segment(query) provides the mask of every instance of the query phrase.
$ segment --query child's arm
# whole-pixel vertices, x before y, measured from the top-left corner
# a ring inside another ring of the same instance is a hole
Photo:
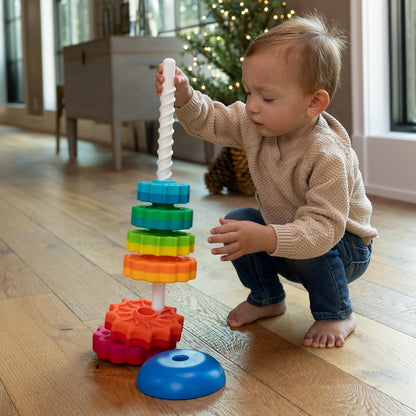
[[[240,102],[236,102],[228,106],[220,102],[213,100],[208,96],[192,88],[186,75],[177,67],[175,71],[174,84],[176,88],[175,95],[175,99],[176,115],[179,121],[188,133],[195,136],[221,146],[232,147],[245,147],[244,137],[250,138],[250,146],[254,137],[261,139],[255,127],[246,114],[245,105]],[[156,83],[155,81],[156,92],[159,97],[162,94],[164,78],[163,73],[163,66],[159,65],[156,74]],[[246,133],[250,130],[250,134]]]
[[[270,253],[274,252],[277,244],[275,230],[270,226],[263,225],[248,221],[226,220],[221,218],[220,221],[221,225],[212,229],[211,232],[212,236],[207,239],[209,243],[221,243],[226,245],[211,250],[212,254],[221,256],[221,261],[229,261],[234,260],[246,254],[264,251]]]
[[[175,95],[175,107],[179,108],[186,104],[192,96],[192,89],[186,76],[180,69],[176,67],[175,70],[174,84],[176,88]],[[159,98],[161,96],[163,89],[163,84],[165,80],[163,73],[163,66],[161,63],[158,67],[156,74],[156,80],[155,84],[156,88],[156,92]]]

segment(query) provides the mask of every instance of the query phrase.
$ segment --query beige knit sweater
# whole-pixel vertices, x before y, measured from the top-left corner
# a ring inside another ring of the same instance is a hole
[[[342,237],[346,231],[360,236],[367,245],[378,234],[370,224],[371,204],[366,196],[356,154],[351,147],[350,140],[346,131],[338,121],[327,113],[322,113],[315,127],[299,146],[282,160],[280,155],[277,137],[263,138],[247,116],[243,102],[237,102],[227,107],[194,90],[192,98],[183,106],[176,109],[177,118],[190,134],[222,146],[233,147],[241,147],[245,149],[252,179],[257,191],[256,196],[259,208],[266,223],[274,228],[277,239],[276,249],[271,255],[295,259],[303,259],[317,257],[329,251]]]

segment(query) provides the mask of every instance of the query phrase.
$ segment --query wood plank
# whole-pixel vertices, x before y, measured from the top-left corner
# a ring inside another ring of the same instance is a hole
[[[48,288],[33,272],[30,267],[21,261],[4,242],[0,238],[0,299],[19,297],[34,294],[48,292]]]
[[[385,265],[373,260],[370,263],[369,267],[363,277],[367,281],[386,288],[396,291],[396,292],[414,297],[416,296],[416,272],[414,273],[405,270],[401,270],[394,266]]]
[[[395,291],[362,279],[359,279],[349,286],[351,300],[355,311],[377,322],[380,322],[406,334],[416,337],[416,298]],[[401,283],[397,282],[398,286]]]
[[[414,231],[416,231],[416,220],[415,216],[416,210],[415,204],[394,200],[374,196],[370,196],[373,206],[373,210],[372,221],[383,230],[385,231],[389,238],[394,238],[399,241],[402,240],[402,233],[395,232],[399,226],[400,230],[406,233],[406,237],[410,237],[414,241],[415,236]]]
[[[18,414],[9,396],[2,383],[0,381],[0,414],[3,416],[18,416]]]
[[[94,252],[101,252],[99,259],[105,262],[105,269],[113,274],[122,273],[123,256],[127,253],[125,246],[128,225],[122,224],[114,227],[119,233],[119,245],[117,242],[108,240],[101,232],[102,227],[97,227],[93,228],[73,218],[71,209],[59,210],[37,198],[15,187],[0,181],[0,193],[8,203],[15,207],[16,211],[24,215],[33,223],[51,232],[57,239],[62,241],[69,245],[80,253],[89,252],[88,258],[94,258]],[[86,210],[94,217],[94,212],[98,213],[103,210],[95,205]],[[95,214],[104,222],[109,223],[108,218]],[[110,218],[115,219],[116,213]],[[122,213],[119,218],[123,218]]]
[[[397,201],[388,200],[376,197],[370,197],[373,203],[373,208],[372,223],[378,230],[379,234],[379,238],[374,241],[373,257],[374,261],[383,265],[394,267],[399,272],[406,271],[416,275],[416,262],[415,258],[416,252],[416,208],[414,204]]]
[[[0,201],[0,216],[7,219],[7,224],[1,225],[0,228],[3,241],[27,264],[30,264],[31,268],[51,290],[59,296],[82,319],[96,319],[102,311],[106,311],[110,303],[122,298],[136,296],[124,286],[119,285],[101,269],[83,257],[72,248],[26,217],[13,207]]]
[[[394,267],[397,269],[412,273],[416,273],[416,245],[409,244],[406,240],[398,241],[383,239],[381,238],[375,241],[372,257],[377,262],[385,265]]]

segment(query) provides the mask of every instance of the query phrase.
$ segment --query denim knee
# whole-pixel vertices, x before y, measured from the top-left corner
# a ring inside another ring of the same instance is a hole
[[[368,268],[372,252],[372,241],[368,246],[364,244],[360,237],[350,233],[346,233],[342,241],[341,239],[339,250],[342,256],[346,259],[344,263],[346,275],[349,284],[361,276],[366,270]]]
[[[345,274],[345,270],[336,250],[333,249],[324,255],[314,258],[302,260],[297,260],[287,259],[286,263],[292,275],[288,279],[297,281],[303,285],[308,292],[311,312],[316,321],[325,320],[338,320],[347,318],[352,312],[352,306],[349,298],[348,283]]]
[[[346,232],[342,239],[330,250],[325,254],[319,257],[303,260],[295,260],[285,259],[291,274],[288,279],[300,282],[308,290],[311,310],[313,315],[316,320],[337,320],[347,318],[352,312],[352,306],[349,298],[348,283],[350,283],[362,275],[367,268],[371,257],[371,243],[367,247],[359,237],[350,233]]]
[[[225,217],[225,219],[241,221],[250,221],[265,225],[265,223],[261,214],[259,210],[252,208],[246,207],[242,207],[244,208],[239,208],[235,209],[227,214]]]

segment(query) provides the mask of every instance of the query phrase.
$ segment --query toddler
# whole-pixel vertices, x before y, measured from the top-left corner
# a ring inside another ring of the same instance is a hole
[[[356,322],[349,296],[348,284],[362,275],[370,262],[372,241],[378,233],[370,224],[372,206],[366,196],[356,154],[353,150],[347,133],[340,123],[325,111],[336,90],[340,72],[343,41],[334,28],[328,28],[324,20],[316,15],[303,18],[296,17],[261,35],[252,42],[245,54],[242,66],[242,83],[247,95],[246,103],[238,102],[226,106],[193,89],[182,71],[176,67],[175,80],[176,116],[190,134],[223,146],[244,148],[253,182],[255,186],[258,209],[239,208],[220,219],[220,225],[212,229],[208,242],[222,245],[212,249],[213,255],[220,255],[221,261],[231,261],[243,285],[251,290],[247,299],[230,312],[226,321],[231,328],[236,328],[262,318],[278,316],[286,311],[285,291],[279,279],[279,275],[291,281],[301,283],[309,293],[310,308],[315,321],[304,337],[303,345],[318,348],[343,347],[346,338],[355,330]],[[163,70],[160,64],[156,76],[156,90],[159,97],[163,88]]]

